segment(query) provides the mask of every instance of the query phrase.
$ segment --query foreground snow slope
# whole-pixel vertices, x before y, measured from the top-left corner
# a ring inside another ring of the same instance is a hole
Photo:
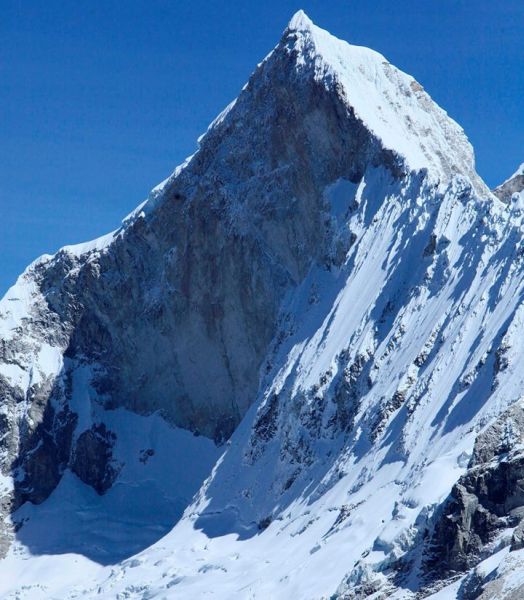
[[[372,51],[337,40],[299,12],[235,101],[211,125],[196,152],[108,237],[85,246],[66,248],[33,264],[1,303],[4,487],[13,505],[6,512],[6,558],[0,562],[1,595],[6,598],[416,598],[509,598],[518,591],[524,530],[520,523],[524,505],[524,415],[521,401],[524,374],[522,210],[518,201],[492,195],[475,172],[472,148],[460,127],[435,105],[419,84]],[[517,183],[511,187],[514,199],[522,190]]]

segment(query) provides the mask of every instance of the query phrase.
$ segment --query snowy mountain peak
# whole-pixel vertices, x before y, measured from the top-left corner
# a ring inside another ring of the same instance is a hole
[[[287,28],[291,31],[301,31],[310,30],[314,25],[312,21],[302,9],[300,9],[294,14],[289,23]]]
[[[294,14],[277,45],[258,66],[238,97],[234,100],[212,121],[204,135],[199,138],[199,150],[182,164],[163,182],[152,190],[148,202],[134,211],[126,223],[131,222],[144,210],[149,213],[161,200],[166,190],[189,167],[228,133],[241,130],[252,126],[253,122],[246,122],[246,115],[251,114],[258,119],[262,94],[267,97],[267,102],[280,103],[278,111],[290,110],[290,94],[299,94],[297,76],[301,83],[312,82],[343,103],[345,111],[355,117],[383,150],[393,153],[403,172],[426,170],[433,181],[444,189],[455,175],[466,177],[480,197],[490,197],[489,190],[476,172],[473,149],[462,128],[437,105],[414,78],[395,67],[381,54],[369,48],[349,44],[314,24],[302,9]],[[276,84],[284,88],[281,94],[273,95]]]
[[[408,170],[428,169],[440,183],[447,184],[452,176],[460,174],[468,178],[480,196],[488,196],[488,190],[476,173],[473,150],[461,127],[446,114],[430,97],[415,79],[396,68],[381,54],[368,48],[348,44],[315,25],[303,11],[298,11],[291,20],[277,49],[295,52],[297,67],[305,76],[313,76],[327,87],[343,93],[348,107],[380,141],[385,148],[393,151],[404,159]],[[267,59],[274,59],[274,50]]]

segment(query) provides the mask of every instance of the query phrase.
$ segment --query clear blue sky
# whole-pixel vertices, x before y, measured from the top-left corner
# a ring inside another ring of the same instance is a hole
[[[196,138],[219,111],[236,96],[256,64],[274,46],[293,12],[302,7],[317,24],[352,43],[374,47],[399,67],[416,77],[442,107],[464,127],[476,150],[478,170],[491,187],[507,177],[524,159],[524,0],[377,0],[313,1],[178,1],[146,0],[70,2],[1,0],[0,23],[0,297],[28,262],[45,252],[54,252],[63,244],[84,241],[112,230],[183,158],[194,151]]]

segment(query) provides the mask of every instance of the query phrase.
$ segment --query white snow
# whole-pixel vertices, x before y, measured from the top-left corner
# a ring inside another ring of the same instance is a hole
[[[74,597],[86,588],[90,589],[94,581],[102,581],[117,570],[113,565],[121,563],[123,568],[136,572],[141,559],[130,559],[133,555],[157,541],[172,528],[222,451],[209,440],[169,426],[157,415],[142,417],[121,409],[103,414],[103,420],[117,435],[114,459],[121,469],[116,484],[102,497],[68,470],[50,497],[41,505],[24,504],[13,516],[13,520],[22,524],[6,559],[0,561],[0,597],[41,599]]]
[[[117,230],[88,242],[72,245],[66,245],[59,250],[64,251],[79,257],[86,253],[95,252],[99,252],[107,248],[113,241],[118,230]]]

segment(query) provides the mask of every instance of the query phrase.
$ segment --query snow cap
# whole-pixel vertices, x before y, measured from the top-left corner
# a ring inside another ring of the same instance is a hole
[[[288,25],[288,30],[293,31],[303,31],[310,30],[314,24],[311,20],[301,8],[293,16],[290,21]]]

